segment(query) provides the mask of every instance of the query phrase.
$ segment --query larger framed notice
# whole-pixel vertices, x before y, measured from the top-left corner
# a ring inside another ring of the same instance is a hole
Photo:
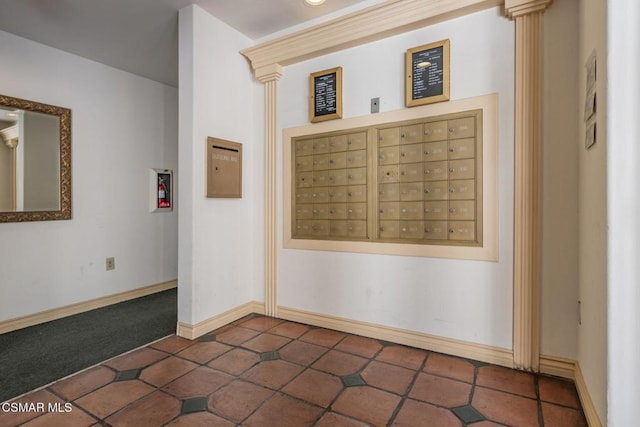
[[[309,116],[311,123],[335,119],[342,118],[342,67],[333,68],[321,71],[310,74],[309,83]]]
[[[450,40],[445,40],[412,48],[406,51],[405,65],[407,78],[405,88],[406,107],[410,107],[450,100]]]

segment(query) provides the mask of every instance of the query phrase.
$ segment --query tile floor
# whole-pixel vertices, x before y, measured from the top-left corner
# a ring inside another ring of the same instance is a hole
[[[386,426],[525,426],[566,427],[587,426],[573,382],[561,379],[520,372],[480,362],[448,356],[344,333],[256,315],[250,315],[194,341],[172,336],[111,360],[11,402],[15,408],[32,409],[32,412],[14,412],[6,403],[0,413],[0,426],[24,425],[29,426],[235,426]]]

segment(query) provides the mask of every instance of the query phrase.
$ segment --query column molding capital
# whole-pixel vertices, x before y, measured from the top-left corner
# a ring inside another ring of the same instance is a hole
[[[504,9],[505,7],[505,13],[508,18],[513,19],[534,13],[542,13],[550,6],[553,0],[505,0]]]
[[[283,67],[279,64],[276,63],[268,65],[255,69],[255,77],[262,83],[266,83],[272,81],[276,81],[280,79],[284,74]]]

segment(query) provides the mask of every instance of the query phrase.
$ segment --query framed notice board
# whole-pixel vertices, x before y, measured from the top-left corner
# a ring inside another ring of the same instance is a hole
[[[450,100],[450,40],[445,40],[412,48],[407,50],[405,63],[407,77],[405,91],[406,106],[410,107]]]
[[[321,71],[310,74],[309,83],[309,116],[311,122],[317,122],[335,119],[342,118],[342,66],[330,69]]]

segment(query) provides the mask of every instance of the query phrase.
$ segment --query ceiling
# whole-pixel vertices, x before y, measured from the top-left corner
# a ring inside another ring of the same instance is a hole
[[[173,86],[178,86],[178,10],[191,4],[196,4],[253,40],[259,39],[282,30],[333,14],[352,10],[379,3],[383,0],[328,0],[320,7],[307,7],[302,0],[0,0],[0,30],[4,31],[120,69]]]

